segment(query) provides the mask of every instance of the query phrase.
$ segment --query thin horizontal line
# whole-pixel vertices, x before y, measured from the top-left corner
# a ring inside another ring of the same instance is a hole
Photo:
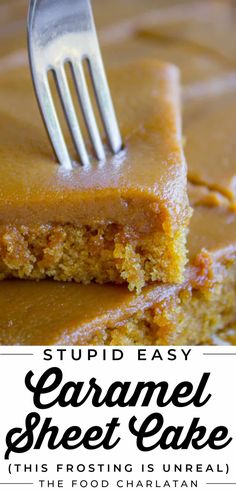
[[[236,356],[236,353],[203,353],[203,355],[210,356],[224,356],[228,355],[233,356],[231,355]]]
[[[236,483],[206,483],[206,485],[236,485]]]
[[[32,356],[35,354],[31,353],[1,353],[0,356]]]
[[[8,482],[10,483],[0,483],[0,485],[34,485],[34,483],[12,483]]]

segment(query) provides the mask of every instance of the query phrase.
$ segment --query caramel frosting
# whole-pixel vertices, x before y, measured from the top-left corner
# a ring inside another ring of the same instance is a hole
[[[95,18],[99,33],[99,39],[102,45],[102,49],[106,64],[115,65],[145,58],[157,58],[178,65],[181,70],[183,84],[195,83],[200,80],[204,81],[218,76],[230,67],[226,60],[218,59],[205,49],[200,50],[190,46],[177,43],[177,39],[172,39],[169,35],[165,38],[159,35],[163,32],[175,31],[178,23],[191,26],[195,22],[206,20],[219,19],[229,19],[228,7],[216,2],[208,2],[196,0],[191,1],[181,0],[145,0],[122,0],[112,3],[107,0],[94,0],[93,5]],[[25,66],[27,62],[27,46],[25,32],[25,21],[27,14],[28,0],[13,0],[9,2],[0,2],[0,57],[11,53],[17,60],[17,51],[20,59],[25,58]]]
[[[5,281],[0,283],[0,345],[74,345],[78,344],[83,345],[89,344],[97,333],[101,334],[109,328],[119,327],[141,309],[147,309],[159,300],[162,301],[175,287],[166,287],[148,288],[138,296],[133,295],[124,287],[110,285],[102,286],[92,284],[85,286],[78,284],[68,284],[46,281],[39,282],[21,281]]]
[[[51,149],[48,143],[36,103],[28,70],[24,68],[2,75],[0,83],[0,118],[2,122],[0,138],[0,223],[5,224],[20,224],[29,225],[48,222],[82,224],[108,223],[112,222],[135,225],[138,231],[147,232],[165,220],[168,228],[180,227],[181,222],[186,223],[187,212],[186,186],[186,167],[181,144],[181,124],[179,116],[178,73],[176,68],[168,64],[151,61],[136,64],[112,71],[109,78],[124,141],[124,149],[118,156],[110,157],[104,165],[93,162],[89,169],[77,165],[73,171],[65,172],[53,159]]]
[[[236,142],[235,138],[236,116],[236,91],[230,91],[212,98],[199,100],[186,106],[184,118],[184,132],[186,139],[185,151],[189,166],[188,171],[188,175],[191,182],[207,186],[211,190],[219,192],[233,202],[236,202]]]
[[[236,42],[235,23],[236,13],[236,9],[235,5],[225,4],[218,12],[217,10],[210,16],[205,16],[204,14],[199,18],[173,20],[162,26],[148,28],[149,35],[154,34],[160,38],[172,39],[177,42],[181,42],[190,45],[196,49],[204,50],[213,56],[230,63],[233,66],[236,60],[236,50],[235,46]]]
[[[121,0],[113,6],[106,0],[94,0],[95,18],[102,31],[100,39],[106,44],[103,50],[106,63],[116,66],[125,61],[139,60],[121,72],[117,67],[110,72],[109,77],[126,149],[116,158],[111,158],[103,167],[93,162],[91,169],[75,168],[72,173],[64,173],[52,159],[51,148],[47,142],[35,101],[29,74],[26,70],[27,58],[22,30],[25,25],[26,0],[12,1],[13,9],[6,0],[0,10],[0,55],[12,53],[0,62],[0,174],[0,223],[22,224],[22,218],[30,225],[50,221],[82,223],[115,220],[136,225],[138,231],[145,234],[164,223],[170,227],[183,218],[186,222],[185,165],[181,148],[181,124],[178,117],[177,70],[166,63],[139,61],[144,57],[159,57],[177,64],[181,69],[184,85],[200,82],[208,97],[186,103],[184,116],[187,154],[189,167],[189,197],[194,210],[188,241],[189,259],[184,282],[180,285],[163,285],[156,283],[144,288],[141,294],[129,293],[126,287],[110,285],[80,285],[73,283],[13,281],[0,281],[0,345],[52,345],[102,343],[123,344],[172,343],[200,343],[200,330],[207,331],[207,340],[212,333],[235,319],[235,299],[236,215],[233,211],[236,195],[234,150],[235,134],[235,91],[228,92],[225,73],[234,69],[235,57],[235,32],[231,2],[180,2],[161,0]],[[220,97],[210,97],[217,77],[223,75]],[[230,333],[218,339],[235,344],[235,334]],[[143,330],[143,340],[133,333]],[[113,332],[112,340],[106,338],[106,332]]]
[[[195,262],[196,257],[205,250],[209,256],[216,259],[217,258],[229,257],[233,254],[235,254],[236,248],[236,214],[225,207],[205,207],[201,206],[195,208],[191,222],[189,234],[189,253],[192,263]]]
[[[195,185],[190,182],[188,184],[188,192],[190,200],[191,206],[195,207],[198,206],[215,207],[219,206],[228,207],[230,206],[229,201],[225,196],[218,192],[213,190],[209,190],[208,186]]]
[[[190,46],[177,43],[173,40],[168,40],[160,39],[158,36],[152,35],[147,31],[137,32],[130,38],[125,40],[121,40],[117,46],[107,44],[103,49],[104,58],[107,65],[111,66],[115,66],[125,62],[129,63],[133,61],[147,58],[158,58],[177,65],[181,71],[181,80],[184,86],[195,84],[198,82],[206,82],[212,80],[226,73],[231,67],[225,62],[214,57],[205,50],[197,50]]]

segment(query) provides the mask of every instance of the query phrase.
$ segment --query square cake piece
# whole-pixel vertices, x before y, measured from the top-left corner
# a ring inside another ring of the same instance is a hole
[[[190,214],[187,193],[186,165],[182,145],[178,71],[174,66],[156,61],[141,62],[111,71],[109,77],[124,143],[123,151],[102,164],[94,161],[89,169],[78,166],[70,172],[63,170],[53,159],[36,103],[27,66],[1,74],[0,89],[0,118],[2,122],[0,136],[0,278],[42,279],[50,278],[60,281],[74,281],[87,284],[93,281],[100,283],[112,282],[117,284],[126,283],[130,289],[140,292],[147,282],[181,283],[186,261],[186,237]]]
[[[198,205],[194,207],[194,212],[190,227],[189,243],[190,259],[184,282],[180,285],[167,285],[155,283],[144,288],[141,294],[137,295],[128,291],[124,286],[102,285],[91,284],[86,286],[73,283],[60,283],[49,281],[36,282],[6,281],[0,283],[0,344],[5,345],[170,345],[185,345],[205,343],[213,335],[235,321],[236,317],[235,293],[236,289],[236,214],[227,207],[224,201],[215,200],[210,192],[208,203],[201,187],[199,192],[193,193],[193,203],[198,198]]]

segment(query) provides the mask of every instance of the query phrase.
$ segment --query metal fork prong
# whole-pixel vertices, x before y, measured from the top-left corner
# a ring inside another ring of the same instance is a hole
[[[75,109],[67,75],[65,65],[67,61],[72,65],[75,61],[80,64],[80,69],[76,64],[74,70],[76,75],[74,80],[87,129],[96,155],[98,159],[104,161],[106,156],[106,152],[99,126],[96,120],[96,111],[93,106],[82,61],[84,57],[88,62],[91,76],[102,121],[111,150],[115,154],[121,150],[122,142],[103,64],[90,0],[29,0],[28,31],[28,46],[30,66],[36,92],[41,94],[38,98],[44,120],[55,153],[63,168],[73,169],[73,162],[66,147],[66,143],[53,101],[47,76],[47,72],[51,69],[55,78],[63,109],[76,151],[80,161],[84,165],[89,166],[90,162],[88,150],[81,130],[84,122],[79,119]],[[47,84],[41,87],[45,79],[47,80]]]
[[[54,74],[59,94],[64,112],[73,141],[77,152],[80,158],[81,165],[88,166],[90,162],[87,150],[85,146],[83,136],[80,129],[72,98],[67,79],[64,67],[62,66],[54,70]]]
[[[122,141],[113,105],[109,88],[103,64],[100,53],[88,60],[89,67],[95,92],[100,112],[103,122],[105,131],[111,148],[114,154],[118,153],[122,147]]]
[[[76,61],[73,63],[71,63],[71,67],[74,80],[79,100],[80,100],[81,107],[89,135],[94,148],[94,150],[98,160],[103,161],[106,159],[105,153],[102,141],[97,125],[87,86],[86,80],[81,62]]]
[[[69,170],[72,169],[72,164],[62,132],[55,108],[48,81],[46,73],[45,76],[41,78],[40,84],[37,84],[36,91],[37,96],[42,116],[47,130],[52,143],[53,149],[56,155],[57,160],[62,163],[64,168]]]

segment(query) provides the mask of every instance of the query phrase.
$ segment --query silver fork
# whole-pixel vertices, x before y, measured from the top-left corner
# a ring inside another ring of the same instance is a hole
[[[97,124],[86,81],[82,60],[87,59],[90,73],[98,105],[110,147],[114,154],[118,153],[122,146],[122,141],[101,56],[90,0],[30,0],[28,19],[28,46],[31,71],[36,94],[43,119],[57,159],[64,168],[71,169],[73,164],[65,142],[51,92],[48,77],[49,70],[53,72],[64,112],[76,151],[82,165],[88,165],[90,161],[88,153],[80,127],[74,106],[65,70],[65,64],[69,62],[82,111],[88,131],[97,159],[101,161],[105,161],[106,155]]]

